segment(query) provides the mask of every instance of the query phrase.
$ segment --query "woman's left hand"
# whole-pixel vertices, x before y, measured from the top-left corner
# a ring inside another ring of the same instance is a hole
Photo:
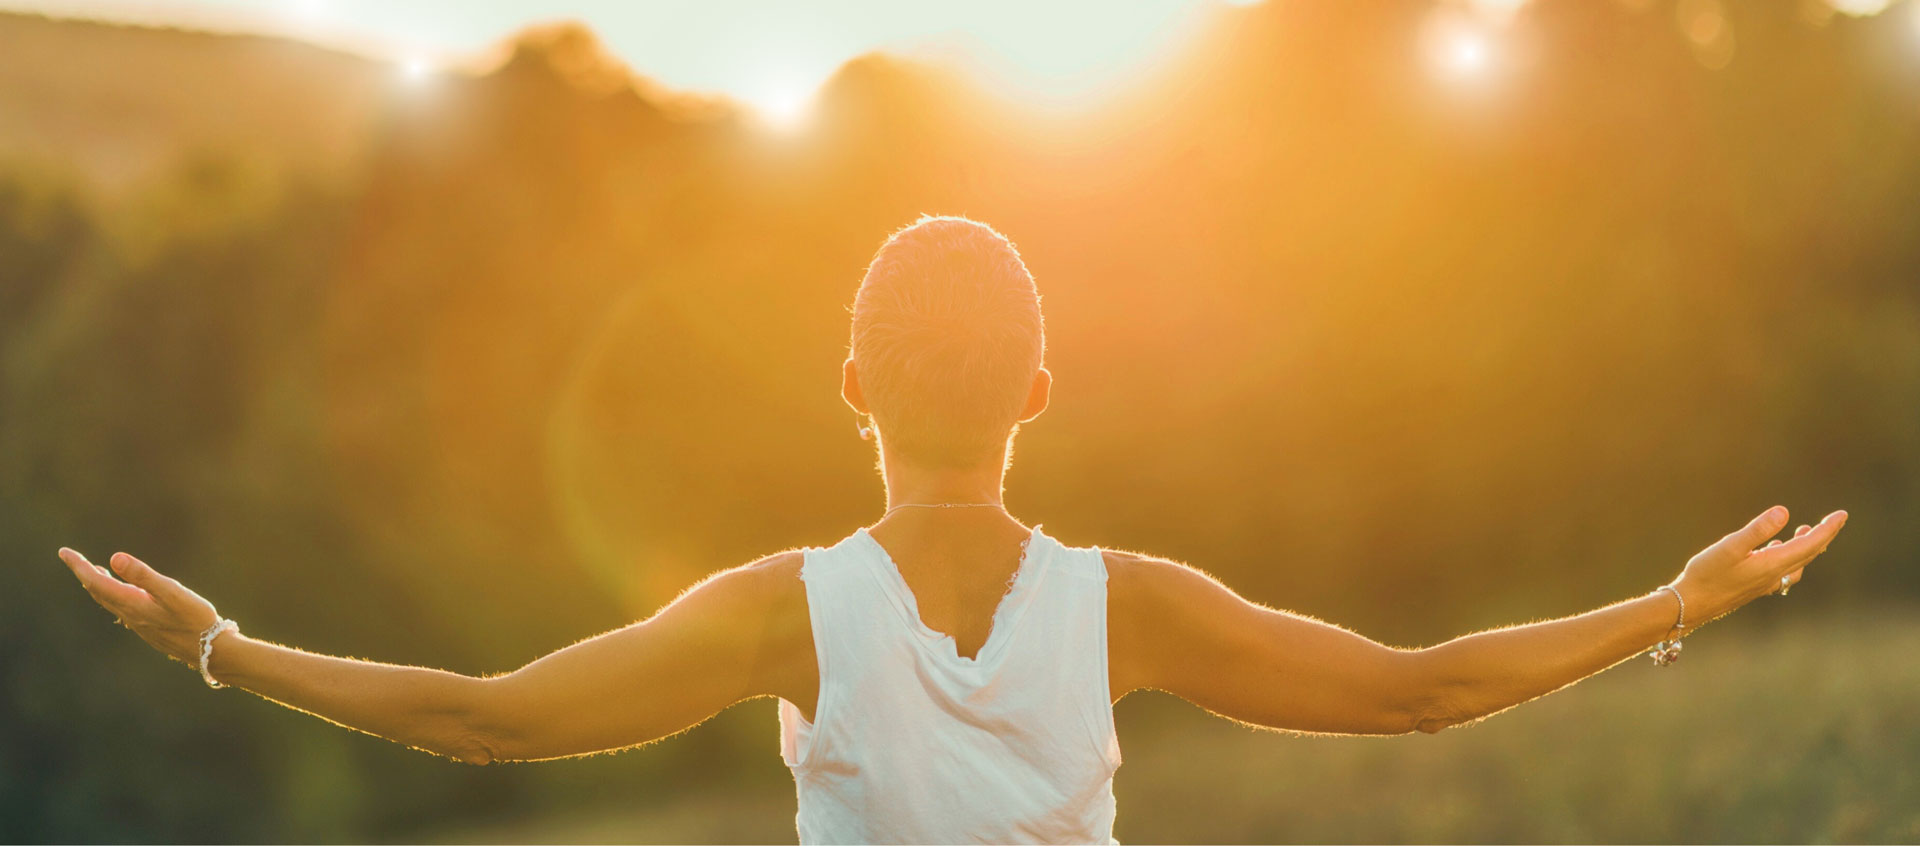
[[[1805,566],[1825,551],[1847,521],[1846,511],[1834,511],[1816,525],[1801,525],[1791,540],[1769,540],[1786,526],[1789,514],[1784,506],[1775,506],[1691,558],[1673,584],[1685,604],[1686,634],[1763,596],[1777,593],[1801,580]]]

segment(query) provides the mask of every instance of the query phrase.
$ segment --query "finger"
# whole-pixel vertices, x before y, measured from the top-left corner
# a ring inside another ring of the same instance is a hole
[[[1804,535],[1810,531],[1813,527],[1803,524],[1797,528],[1794,535],[1797,538]]]
[[[58,556],[78,580],[79,579],[83,584],[92,573],[92,565],[77,551],[67,547],[61,547],[58,552]]]
[[[1802,578],[1804,573],[1804,568],[1794,570],[1786,576],[1787,581],[1786,583],[1788,588],[1798,584]]]
[[[112,556],[110,563],[115,573],[128,582],[144,590],[164,606],[173,608],[181,598],[182,589],[178,582],[161,574],[149,565],[127,553],[119,552]]]
[[[1757,516],[1744,527],[1724,537],[1721,543],[1726,547],[1742,554],[1750,552],[1777,533],[1787,523],[1788,511],[1784,506],[1773,506]]]
[[[63,547],[60,551],[60,556],[95,601],[120,616],[125,616],[124,611],[149,598],[147,592],[135,586],[119,581],[104,569],[94,565],[77,551]]]
[[[1771,549],[1781,545],[1784,541],[1777,538],[1767,543],[1766,549]]]
[[[1768,550],[1779,557],[1778,566],[1784,569],[1799,569],[1824,551],[1845,524],[1848,514],[1844,511],[1835,511],[1804,534],[1800,534],[1776,551]]]

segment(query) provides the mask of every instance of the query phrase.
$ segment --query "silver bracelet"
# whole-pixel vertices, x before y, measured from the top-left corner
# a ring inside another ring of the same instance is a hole
[[[1656,644],[1649,653],[1656,665],[1664,667],[1678,660],[1682,647],[1681,639],[1685,621],[1685,605],[1683,597],[1673,584],[1661,585],[1655,592],[1663,590],[1673,593],[1679,605],[1678,616],[1668,638]]]
[[[234,621],[216,616],[216,622],[209,626],[199,637],[199,672],[206,684],[212,688],[222,688],[228,686],[214,679],[209,670],[209,662],[214,641],[219,635],[228,631],[238,632],[238,625]]]

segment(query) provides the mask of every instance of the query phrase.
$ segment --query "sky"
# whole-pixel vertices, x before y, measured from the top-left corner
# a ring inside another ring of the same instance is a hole
[[[1207,7],[1228,0],[1123,0],[1119,2],[1040,2],[1036,0],[973,0],[935,3],[904,0],[627,0],[170,0],[138,4],[114,0],[31,1],[5,4],[46,10],[280,32],[390,55],[415,67],[479,53],[527,25],[566,19],[585,20],[612,51],[642,74],[678,89],[731,95],[768,112],[795,110],[845,60],[876,49],[946,58],[1035,97],[1073,100],[1118,84],[1197,26]]]
[[[587,22],[609,48],[639,73],[677,89],[733,96],[775,120],[798,118],[811,96],[843,61],[880,49],[936,59],[971,70],[984,80],[1024,99],[1060,105],[1091,103],[1178,46],[1216,7],[1258,0],[807,0],[247,0],[0,0],[0,5],[61,13],[286,34],[391,58],[402,72],[419,77],[443,65],[478,56],[525,26],[567,19]],[[1485,75],[1498,69],[1500,26],[1524,9],[1530,0],[1440,0],[1426,46],[1438,71],[1456,76]],[[1704,64],[1723,65],[1730,55],[1728,18],[1736,0],[1681,0],[1671,5],[1678,29],[1695,40]],[[1856,15],[1881,13],[1895,0],[1798,0],[1805,5]],[[1920,35],[1920,0],[1906,0],[1905,4]],[[1644,10],[1655,0],[1617,0]]]

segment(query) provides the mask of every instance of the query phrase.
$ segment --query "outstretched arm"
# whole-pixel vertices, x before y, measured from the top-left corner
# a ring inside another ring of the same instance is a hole
[[[1436,730],[1488,716],[1571,684],[1636,655],[1667,636],[1677,619],[1678,601],[1664,589],[1576,616],[1468,635],[1424,650],[1391,649],[1338,626],[1248,602],[1205,574],[1174,562],[1110,552],[1110,674],[1115,698],[1140,687],[1165,690],[1229,718],[1268,727],[1313,732],[1385,735]],[[1695,556],[1674,583],[1685,602],[1687,632],[1778,589],[1782,575],[1797,583],[1806,564],[1826,549],[1845,521],[1845,512],[1835,512],[1816,526],[1802,526],[1791,541],[1766,542],[1788,522],[1785,508],[1775,507]]]
[[[434,669],[376,663],[309,653],[228,632],[216,637],[208,670],[217,680],[348,727],[470,763],[564,757],[636,745],[677,733],[744,699],[768,693],[811,702],[812,646],[795,552],[711,576],[647,620],[565,647],[505,676],[478,678]],[[198,667],[200,634],[218,618],[211,603],[125,552],[112,557],[110,573],[68,548],[60,555],[95,600],[162,653]]]

